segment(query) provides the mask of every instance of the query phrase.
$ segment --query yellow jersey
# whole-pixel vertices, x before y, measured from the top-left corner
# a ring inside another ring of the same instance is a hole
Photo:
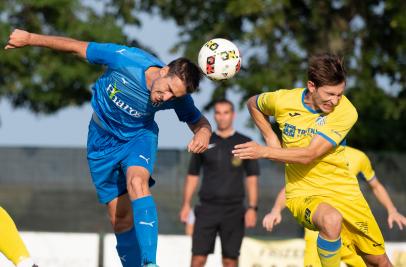
[[[349,169],[350,173],[351,173],[359,178],[365,179],[368,182],[375,178],[375,173],[372,167],[371,163],[369,159],[365,153],[357,149],[347,146],[346,146],[345,150],[345,154],[348,160]]]
[[[345,96],[342,96],[339,103],[331,113],[325,114],[318,110],[314,110],[304,102],[305,96],[309,90],[305,88],[290,89],[292,90],[283,89],[273,92],[264,93],[257,96],[257,107],[265,115],[273,116],[278,124],[282,133],[282,144],[284,148],[304,148],[309,145],[314,135],[320,135],[328,141],[333,144],[334,147],[324,155],[309,164],[305,164],[287,163],[285,168],[286,196],[287,199],[296,197],[318,195],[339,195],[340,197],[351,198],[359,196],[361,194],[356,176],[349,172],[348,163],[345,153],[345,149],[344,145],[346,136],[356,121],[358,116],[355,108]]]

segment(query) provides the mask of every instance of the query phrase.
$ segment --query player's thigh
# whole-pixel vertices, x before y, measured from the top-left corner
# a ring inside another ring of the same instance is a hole
[[[222,249],[222,254],[224,258],[237,259],[240,253],[240,250],[245,231],[244,217],[245,213],[245,207],[238,205],[236,206],[232,206],[225,208],[222,215],[223,217],[220,228],[219,233]]]
[[[126,143],[109,134],[91,121],[89,128],[87,151],[87,156],[91,177],[94,185],[95,185],[97,194],[100,202],[106,204],[122,194],[126,193],[126,182],[124,173],[122,171],[121,162],[125,155],[123,148]]]
[[[357,198],[350,201],[337,199],[335,200],[343,216],[343,225],[342,236],[347,240],[358,250],[364,254],[377,255],[381,255],[385,254],[385,246],[383,237],[379,227],[364,197],[362,195]]]
[[[145,168],[149,173],[149,175],[152,175],[154,166],[156,159],[157,147],[157,143],[158,137],[154,133],[146,132],[136,137],[127,144],[125,148],[125,153],[126,155],[123,161],[123,172],[128,174],[128,168],[132,166],[137,166]]]
[[[324,202],[322,199],[314,196],[309,197],[299,197],[288,199],[286,201],[286,205],[298,223],[311,230],[318,230],[314,223],[312,218],[320,203]]]
[[[195,210],[195,224],[192,239],[192,255],[206,255],[210,254],[214,252],[215,241],[219,226],[221,218],[216,209],[212,207],[205,205],[196,205]]]

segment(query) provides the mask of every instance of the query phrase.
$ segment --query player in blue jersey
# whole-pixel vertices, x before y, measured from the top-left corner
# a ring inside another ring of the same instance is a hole
[[[166,65],[156,58],[141,49],[114,44],[86,42],[63,37],[36,34],[17,29],[13,31],[5,48],[10,49],[28,46],[38,46],[75,54],[94,64],[102,64],[107,66],[106,71],[95,83],[92,89],[93,93],[91,103],[94,111],[89,127],[87,150],[90,171],[100,202],[107,205],[109,215],[117,240],[117,250],[123,266],[155,266],[158,230],[158,221],[156,207],[148,187],[154,182],[151,177],[156,156],[158,127],[154,120],[155,112],[166,109],[174,109],[179,119],[187,124],[195,135],[188,145],[188,150],[194,153],[201,153],[207,149],[211,133],[210,124],[195,106],[189,93],[196,91],[202,76],[197,66],[184,58],[179,58]]]

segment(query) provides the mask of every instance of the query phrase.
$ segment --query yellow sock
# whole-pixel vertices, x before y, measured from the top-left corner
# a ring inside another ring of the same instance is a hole
[[[341,237],[336,240],[327,240],[323,238],[319,235],[317,241],[317,249],[319,256],[321,264],[324,267],[339,267],[340,265],[341,257],[340,253],[341,243]]]
[[[16,265],[23,260],[30,257],[28,252],[18,232],[14,222],[7,212],[0,206],[0,252],[2,253],[11,261]]]

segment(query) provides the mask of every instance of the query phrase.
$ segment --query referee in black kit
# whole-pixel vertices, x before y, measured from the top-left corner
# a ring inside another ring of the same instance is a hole
[[[191,203],[194,192],[198,185],[200,169],[203,168],[203,177],[199,193],[200,202],[195,208],[195,225],[193,234],[191,267],[200,267],[205,265],[208,254],[213,253],[217,232],[220,237],[222,249],[222,261],[224,267],[231,267],[238,266],[238,259],[245,228],[255,227],[257,216],[258,182],[259,168],[257,160],[242,160],[233,156],[231,152],[236,144],[248,142],[249,138],[235,131],[232,124],[235,117],[234,107],[231,101],[223,99],[216,102],[214,106],[214,116],[217,126],[217,131],[212,134],[207,151],[202,154],[192,154],[188,174],[185,181],[182,207],[180,213],[180,220],[186,224],[192,210]],[[245,188],[247,192],[247,207],[244,203],[245,194]]]

